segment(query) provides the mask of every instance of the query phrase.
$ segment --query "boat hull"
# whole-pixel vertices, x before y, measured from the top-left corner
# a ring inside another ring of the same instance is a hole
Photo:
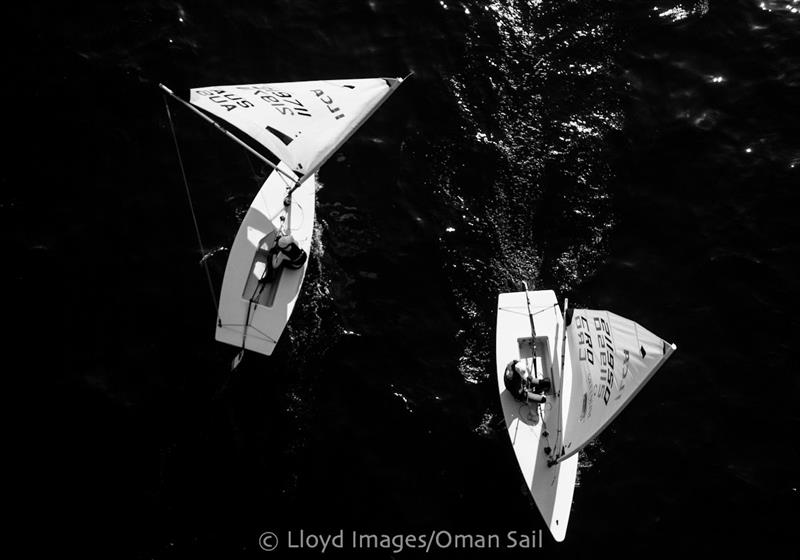
[[[566,402],[564,407],[559,407],[559,389],[565,396],[570,394],[571,380],[568,374],[561,386],[561,349],[564,327],[562,314],[553,291],[528,291],[537,337],[532,338],[525,292],[499,294],[496,336],[496,359],[499,394],[508,433],[526,485],[554,539],[559,542],[565,539],[577,474],[578,454],[554,465],[548,465],[547,447],[555,448],[559,429],[567,417]],[[505,387],[504,372],[510,360],[531,358],[531,344],[536,344],[537,370],[551,379],[553,389],[546,394],[547,402],[540,406],[530,403],[519,402]],[[565,356],[565,371],[572,371],[568,350]],[[559,412],[562,419],[560,424],[558,420]]]
[[[305,276],[308,260],[298,269],[281,268],[271,283],[260,282],[266,265],[266,251],[274,242],[275,237],[282,227],[281,217],[286,215],[284,204],[289,180],[277,171],[273,171],[255,197],[237,233],[228,258],[220,297],[218,319],[215,336],[218,341],[266,355],[271,355],[292,313]],[[316,183],[314,177],[310,177],[293,193],[291,215],[288,222],[296,243],[309,255],[313,234]],[[291,171],[281,162],[280,168],[291,175]]]

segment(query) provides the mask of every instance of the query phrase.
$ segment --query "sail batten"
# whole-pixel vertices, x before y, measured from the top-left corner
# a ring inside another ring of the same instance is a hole
[[[670,356],[676,347],[634,322],[607,311],[583,309],[577,309],[567,330],[570,354],[573,366],[573,379],[570,394],[563,396],[569,399],[566,420],[563,431],[558,460],[562,461],[576,453],[595,438],[627,405]]]
[[[403,81],[399,79],[368,78],[366,79],[291,82],[200,87],[191,90],[190,102],[239,129],[271,152],[298,175],[300,184],[310,176],[353,134]]]

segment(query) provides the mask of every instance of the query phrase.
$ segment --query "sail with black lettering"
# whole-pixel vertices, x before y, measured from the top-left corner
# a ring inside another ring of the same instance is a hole
[[[404,80],[394,78],[368,78],[368,79],[313,81],[216,86],[191,89],[190,103],[224,120],[244,132],[269,150],[295,172],[301,182],[314,173],[364,122]]]
[[[567,397],[568,412],[562,435],[562,444],[558,452],[559,461],[576,453],[602,431],[630,401],[663,364],[676,348],[637,323],[607,311],[576,309],[567,330],[572,367],[571,391]]]

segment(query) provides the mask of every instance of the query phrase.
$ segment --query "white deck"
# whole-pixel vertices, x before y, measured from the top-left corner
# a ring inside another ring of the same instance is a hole
[[[263,272],[263,263],[254,262],[258,247],[266,237],[281,227],[280,216],[285,214],[283,204],[290,181],[274,170],[269,176],[256,196],[239,229],[228,258],[220,298],[218,320],[215,336],[216,340],[267,355],[272,353],[294,308],[306,271],[308,260],[299,270],[282,269],[274,284],[264,287],[258,304],[249,302]],[[290,225],[292,234],[299,246],[309,254],[313,234],[316,184],[314,176],[310,178],[293,193]],[[281,162],[280,167],[291,176],[291,171]],[[250,306],[248,327],[244,329]]]
[[[539,510],[556,541],[564,541],[569,518],[577,473],[578,453],[551,468],[544,447],[555,448],[559,432],[557,391],[560,383],[561,347],[564,327],[562,314],[553,291],[529,291],[536,332],[537,362],[541,376],[542,367],[551,380],[553,388],[546,394],[547,402],[539,407],[516,400],[505,388],[504,373],[507,364],[514,359],[523,359],[530,356],[530,344],[531,330],[524,292],[499,294],[496,343],[497,376],[501,403],[510,439],[524,479]],[[570,395],[571,379],[567,374],[562,389],[564,395]],[[572,371],[568,350],[565,357],[565,371]],[[567,419],[566,403],[561,412],[562,422]],[[541,437],[545,425],[548,438]]]

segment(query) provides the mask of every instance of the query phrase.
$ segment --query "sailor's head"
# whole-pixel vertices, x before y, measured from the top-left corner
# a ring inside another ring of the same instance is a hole
[[[278,239],[278,243],[279,247],[284,248],[288,247],[290,245],[295,243],[295,241],[292,235],[291,234],[287,234],[282,236]]]
[[[528,373],[525,361],[523,360],[519,360],[514,366],[516,371],[520,376],[524,378],[527,377]]]

